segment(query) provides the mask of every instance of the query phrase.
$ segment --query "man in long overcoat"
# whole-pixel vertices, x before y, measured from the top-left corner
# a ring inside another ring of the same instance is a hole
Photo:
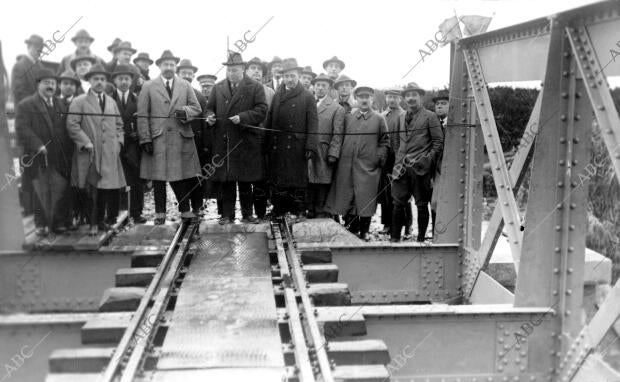
[[[200,201],[195,199],[201,195],[191,191],[199,187],[198,178],[200,174],[200,166],[192,128],[188,122],[194,117],[200,115],[201,109],[194,92],[189,83],[175,75],[175,69],[180,59],[174,56],[171,51],[165,50],[160,58],[155,61],[161,72],[160,76],[145,83],[141,90],[138,101],[138,131],[139,141],[144,152],[141,161],[141,178],[153,180],[154,186],[156,182],[164,183],[169,182],[175,194],[182,220],[195,219],[196,215],[190,209],[190,198],[193,198],[192,205],[199,205]],[[166,215],[166,200],[160,194],[155,197],[156,218],[155,224],[164,224]]]
[[[259,223],[252,213],[253,198],[252,183],[262,182],[266,173],[261,150],[261,130],[255,127],[264,121],[267,110],[263,85],[244,75],[245,63],[239,53],[230,52],[227,62],[223,63],[227,68],[226,78],[215,85],[208,100],[207,109],[208,123],[213,129],[211,148],[215,169],[214,178],[221,202],[222,211],[220,224],[231,224],[234,220],[236,197],[236,189],[238,184],[243,223]]]
[[[370,221],[376,210],[378,188],[381,174],[381,170],[386,160],[389,141],[385,119],[371,108],[372,102],[373,89],[368,87],[357,87],[354,93],[359,107],[345,117],[345,135],[337,168],[334,182],[330,190],[327,201],[327,208],[331,213],[344,215],[345,224],[352,233],[359,234],[360,238],[367,240]]]
[[[96,60],[95,64],[98,63],[105,67],[106,65],[105,61],[100,57],[92,54],[90,47],[95,39],[85,30],[83,29],[76,32],[75,36],[70,40],[75,44],[76,48],[75,52],[64,57],[63,58],[60,63],[57,74],[60,74],[65,71],[71,69],[71,62],[75,57],[80,56],[93,56]],[[75,68],[72,69],[75,71]]]
[[[135,224],[145,223],[147,219],[142,216],[144,201],[144,182],[140,177],[140,172],[141,152],[138,140],[137,127],[137,104],[138,98],[130,89],[134,79],[135,73],[130,66],[123,65],[117,65],[111,76],[116,88],[112,93],[112,97],[116,102],[123,121],[124,133],[124,144],[121,153],[121,161],[123,165],[124,172],[127,183],[130,188],[129,195],[129,215]],[[123,193],[123,197],[128,196]]]
[[[318,132],[318,122],[316,101],[310,92],[298,81],[303,68],[297,65],[297,61],[293,58],[284,60],[283,71],[284,86],[280,86],[276,92],[266,121],[267,135],[267,148],[269,168],[269,178],[273,208],[273,215],[278,216],[289,212],[302,219],[305,214],[306,194],[308,179],[308,167],[307,160],[318,154],[314,140],[308,137]]]
[[[331,98],[329,92],[334,81],[323,73],[312,81],[316,95],[318,119],[318,135],[309,136],[309,139],[316,140],[317,154],[308,161],[308,218],[322,218],[329,217],[325,210],[325,203],[333,177],[333,169],[340,156],[343,135],[345,112],[338,102]]]
[[[401,228],[404,223],[405,215],[404,210],[407,203],[413,195],[418,213],[418,229],[417,242],[424,242],[429,220],[428,205],[432,197],[431,179],[434,174],[438,156],[442,149],[443,143],[443,133],[436,114],[422,106],[421,97],[426,93],[415,83],[409,83],[402,93],[408,106],[407,114],[401,115],[401,125],[406,127],[401,133],[399,149],[396,155],[392,178],[392,195],[394,203],[392,234],[391,241],[399,241]]]
[[[59,188],[51,192],[59,192],[62,196],[62,204],[63,213],[54,214],[54,221],[48,221],[45,212],[50,213],[49,209],[59,207],[38,202],[34,217],[37,234],[42,235],[52,232],[59,232],[71,224],[71,201],[67,194],[71,171],[71,158],[73,151],[73,144],[68,135],[66,128],[66,107],[63,101],[54,97],[57,79],[51,70],[43,69],[37,72],[38,91],[24,99],[17,105],[16,114],[16,131],[19,142],[25,152],[22,161],[24,168],[24,175],[42,182],[51,180],[40,177],[42,171],[54,171],[62,177],[61,184],[53,183],[44,185],[50,188]],[[40,210],[47,207],[48,211]]]
[[[120,155],[124,140],[123,121],[120,115],[116,102],[103,91],[110,74],[99,64],[95,64],[86,75],[86,79],[90,81],[91,86],[88,92],[77,97],[71,103],[67,120],[67,127],[69,134],[75,145],[72,172],[72,184],[82,189],[89,189],[92,198],[91,211],[91,234],[96,234],[98,228],[104,231],[116,222],[119,210],[120,194],[120,189],[126,186]]]

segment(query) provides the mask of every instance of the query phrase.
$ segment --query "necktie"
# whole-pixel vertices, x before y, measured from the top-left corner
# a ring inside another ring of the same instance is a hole
[[[98,98],[99,96],[99,102],[102,113],[103,115],[105,107],[105,102],[102,93],[99,93]]]
[[[47,98],[47,105],[48,107],[53,108],[52,98],[51,100],[51,98]]]
[[[170,98],[172,97],[172,90],[170,86],[170,80],[167,80],[166,83],[166,89]]]
[[[126,92],[123,92],[122,95],[122,104],[124,108],[126,105]]]

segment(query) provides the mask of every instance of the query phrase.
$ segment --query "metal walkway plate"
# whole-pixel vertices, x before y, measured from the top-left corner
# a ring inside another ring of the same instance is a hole
[[[192,262],[178,295],[176,305],[157,366],[157,371],[191,369],[230,369],[231,374],[235,369],[271,369],[278,378],[268,380],[280,380],[279,376],[284,374],[284,362],[278,326],[268,253],[268,241],[265,233],[221,233],[205,235],[196,243]],[[165,376],[171,373],[155,372],[156,380],[168,380]]]

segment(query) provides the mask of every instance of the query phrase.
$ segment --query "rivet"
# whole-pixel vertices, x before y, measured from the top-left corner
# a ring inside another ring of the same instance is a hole
[[[566,138],[564,137],[560,137],[560,143],[565,143],[566,142]]]

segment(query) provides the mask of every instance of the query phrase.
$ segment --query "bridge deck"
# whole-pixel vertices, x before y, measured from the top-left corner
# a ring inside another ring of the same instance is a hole
[[[193,259],[178,296],[170,327],[164,342],[153,380],[157,381],[187,380],[201,379],[218,376],[224,370],[229,373],[237,369],[240,380],[246,380],[249,374],[266,381],[281,381],[284,374],[284,362],[277,322],[277,316],[269,260],[267,235],[260,233],[218,233],[203,237],[196,244]]]

